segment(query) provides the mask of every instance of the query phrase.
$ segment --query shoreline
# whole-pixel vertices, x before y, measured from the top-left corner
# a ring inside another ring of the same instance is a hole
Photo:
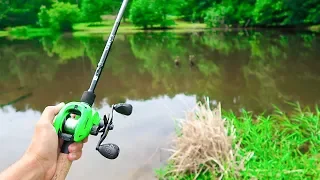
[[[223,31],[256,30],[281,30],[288,31],[286,30],[295,31],[306,31],[316,33],[320,33],[320,25],[317,25],[305,27],[221,27],[211,28],[207,27],[205,23],[193,23],[181,21],[176,21],[176,25],[166,28],[156,27],[144,29],[142,28],[136,27],[130,23],[126,22],[122,23],[118,30],[119,34],[125,33],[126,34],[130,33],[149,32],[166,32],[181,33],[192,32],[215,31]],[[100,22],[78,23],[73,25],[73,32],[53,32],[49,29],[24,26],[8,28],[5,30],[0,30],[0,37],[10,37],[24,39],[36,37],[49,36],[54,33],[61,34],[70,33],[74,36],[88,36],[105,34],[111,31],[113,27],[113,22],[109,21],[104,21]]]

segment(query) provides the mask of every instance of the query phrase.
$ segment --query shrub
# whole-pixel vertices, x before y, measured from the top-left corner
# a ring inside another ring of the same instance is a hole
[[[73,24],[79,21],[80,13],[80,12],[79,8],[75,5],[68,3],[60,2],[56,2],[52,5],[52,9],[46,9],[46,7],[42,6],[40,11],[38,15],[39,20],[38,22],[40,26],[45,27],[47,26],[56,31],[70,31],[74,28],[72,28]]]

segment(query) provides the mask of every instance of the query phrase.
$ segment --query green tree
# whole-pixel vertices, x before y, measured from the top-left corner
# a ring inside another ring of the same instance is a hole
[[[213,27],[223,25],[242,26],[246,26],[250,23],[252,16],[252,10],[254,7],[256,0],[238,1],[240,0],[223,0],[219,3],[213,3],[212,7],[205,11],[205,16],[204,20],[206,24],[210,27]]]
[[[142,27],[146,29],[149,26],[153,27],[153,26],[161,23],[161,18],[162,20],[161,14],[158,13],[155,8],[155,4],[154,3],[150,3],[149,0],[134,0],[131,6],[130,13],[130,19],[135,26]]]
[[[320,5],[318,0],[297,0],[291,2],[285,1],[284,6],[288,11],[287,15],[283,23],[283,24],[288,25],[286,24],[295,25],[312,24],[316,24],[320,23]]]
[[[101,15],[108,14],[113,14],[117,13],[121,5],[122,1],[120,0],[102,0],[104,1],[96,0],[82,0],[81,3],[81,7],[82,19],[83,21],[92,22],[101,21]],[[131,2],[130,4],[130,0],[127,9],[129,9]]]
[[[171,15],[176,14],[176,11],[178,7],[179,2],[181,2],[181,0],[151,0],[153,1],[145,0],[134,0],[130,8],[130,19],[135,26],[146,28],[149,26],[152,28],[156,25],[160,25],[163,29],[171,25],[174,25],[174,21],[170,19],[168,19],[168,15]]]
[[[126,10],[123,15],[123,20],[125,23],[128,18],[129,20],[130,15],[130,11],[132,3],[132,0],[129,0],[127,5]],[[117,10],[121,7],[119,5],[119,8]]]
[[[80,12],[79,8],[75,5],[68,3],[59,2],[55,2],[52,7],[51,9],[46,9],[45,7],[41,7],[41,11],[38,15],[39,19],[39,24],[43,26],[50,25],[50,28],[56,31],[71,31],[72,29],[72,25],[77,22],[78,22],[80,14]],[[45,19],[48,18],[50,19]]]
[[[284,15],[287,14],[286,10],[283,9],[284,6],[284,2],[280,0],[257,0],[255,5],[255,9],[253,11],[254,20],[256,25],[273,26],[279,25],[283,22],[284,18]]]
[[[184,20],[189,21],[193,21],[204,22],[204,18],[206,10],[212,7],[213,3],[219,3],[222,1],[220,0],[186,0],[188,1],[184,1],[180,2],[179,9],[178,9]]]
[[[81,16],[83,21],[87,21],[92,22],[97,21],[101,21],[101,17],[100,17],[103,13],[103,1],[97,0],[83,0],[81,4]]]
[[[166,27],[172,25],[176,24],[175,23],[172,19],[168,19],[168,15],[177,15],[178,13],[177,11],[180,6],[181,2],[183,2],[183,0],[155,0],[155,2],[154,2],[156,10],[161,14],[161,24],[159,24],[163,27]]]
[[[225,6],[221,5],[214,4],[213,6],[206,11],[206,14],[204,20],[207,26],[210,27],[214,27],[221,26],[223,24],[226,17],[229,13],[230,12],[230,8]]]
[[[42,27],[49,27],[50,25],[50,18],[48,12],[48,11],[45,6],[42,6],[41,5],[40,10],[38,14],[38,24]]]
[[[42,5],[50,7],[52,3],[52,0],[28,0],[30,1],[26,2],[23,0],[17,0],[13,1],[5,0],[1,0],[0,3],[0,28],[25,25],[36,25],[37,19],[37,15]]]
[[[304,21],[305,23],[314,24],[319,24],[320,22],[320,4],[318,0],[308,0],[310,1],[306,1],[304,4],[305,9],[308,11],[306,19]]]

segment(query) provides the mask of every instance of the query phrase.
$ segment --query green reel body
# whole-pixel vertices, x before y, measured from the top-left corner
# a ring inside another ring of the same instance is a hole
[[[91,131],[94,126],[98,127],[100,122],[100,117],[98,112],[96,111],[86,103],[82,102],[69,102],[61,109],[55,118],[53,125],[57,133],[65,140],[77,142],[79,142],[83,140],[87,137],[88,137]],[[75,115],[75,117],[71,117],[71,113]]]

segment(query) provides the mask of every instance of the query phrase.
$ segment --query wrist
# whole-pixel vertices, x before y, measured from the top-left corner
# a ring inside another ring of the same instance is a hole
[[[27,154],[25,154],[21,159],[12,165],[0,174],[0,179],[13,180],[18,180],[16,179],[23,180],[40,180],[44,179],[44,170],[40,163],[39,163],[37,159]]]
[[[27,153],[21,158],[20,162],[21,160],[20,164],[29,170],[35,172],[33,173],[37,178],[38,179],[44,179],[45,175],[45,171],[42,165],[37,158],[37,157]]]

